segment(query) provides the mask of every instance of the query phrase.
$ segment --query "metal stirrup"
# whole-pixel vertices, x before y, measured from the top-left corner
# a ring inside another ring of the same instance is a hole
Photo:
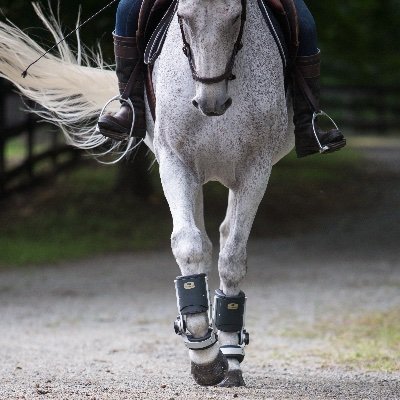
[[[321,111],[315,112],[313,113],[312,122],[312,126],[314,135],[316,139],[318,145],[320,149],[319,151],[321,154],[329,150],[329,146],[326,145],[322,146],[317,134],[315,123],[316,119],[320,116],[323,116],[330,120],[331,122],[338,131],[339,129],[337,125],[333,119],[326,113],[324,111],[320,110]]]
[[[103,107],[99,116],[99,120],[105,113],[106,109],[108,105],[115,101],[120,101],[118,102],[126,103],[130,108],[132,112],[132,123],[131,127],[130,132],[127,139],[128,139],[132,138],[134,129],[135,121],[135,111],[134,106],[130,98],[125,98],[121,96],[123,95],[117,95],[110,99]],[[99,127],[97,123],[96,130],[96,131],[101,132]]]

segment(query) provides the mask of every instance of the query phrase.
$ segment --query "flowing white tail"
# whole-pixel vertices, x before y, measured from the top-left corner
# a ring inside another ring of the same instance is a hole
[[[108,140],[95,132],[96,121],[105,103],[116,94],[118,85],[116,76],[109,66],[104,64],[100,48],[97,53],[84,49],[80,42],[79,33],[77,35],[78,48],[75,55],[65,41],[58,45],[58,55],[48,54],[30,68],[26,79],[21,76],[26,67],[44,53],[44,49],[20,29],[9,21],[0,23],[0,76],[12,82],[25,97],[41,105],[43,109],[35,110],[42,118],[60,127],[66,136],[68,143],[85,150],[94,149]],[[52,12],[47,18],[38,4],[33,2],[34,10],[57,43],[63,37],[59,22]],[[115,151],[119,146],[115,143],[110,143],[105,147]],[[118,107],[118,103],[111,103],[110,109]]]

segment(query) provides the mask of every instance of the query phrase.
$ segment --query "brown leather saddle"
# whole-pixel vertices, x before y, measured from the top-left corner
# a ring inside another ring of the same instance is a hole
[[[147,66],[146,77],[146,89],[148,100],[153,118],[155,121],[155,107],[156,101],[151,76],[152,78],[153,65],[158,56],[161,52],[168,30],[177,9],[178,0],[144,0],[141,7],[138,28],[136,35],[139,49],[144,55],[144,61]],[[257,0],[264,19],[274,38],[277,43],[285,71],[287,78],[292,72],[299,45],[298,30],[299,32],[297,13],[293,0]]]

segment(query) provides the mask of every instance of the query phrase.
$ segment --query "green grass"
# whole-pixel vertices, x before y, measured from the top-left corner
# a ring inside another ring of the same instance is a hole
[[[314,350],[311,344],[306,354],[318,357],[323,365],[343,365],[348,367],[372,371],[381,371],[392,372],[400,370],[400,308],[386,311],[369,313],[358,317],[348,317],[341,320],[321,320],[311,326],[295,326],[279,333],[283,336],[296,341],[306,340],[309,344],[317,340]],[[292,354],[291,358],[300,356],[298,354]]]
[[[0,265],[17,265],[51,263],[117,251],[147,249],[156,247],[161,243],[167,242],[170,229],[170,222],[167,218],[166,206],[161,199],[153,199],[152,203],[159,202],[159,205],[148,204],[125,193],[115,192],[114,187],[116,168],[93,166],[83,166],[58,178],[51,187],[37,188],[33,194],[18,199],[18,209],[9,204],[0,216]]]
[[[60,176],[54,181],[31,192],[11,198],[0,210],[0,265],[4,266],[52,263],[113,252],[152,249],[169,246],[169,240],[172,224],[167,204],[162,193],[156,167],[151,174],[156,187],[155,194],[146,200],[136,198],[130,194],[115,190],[117,168],[103,166],[90,162]],[[304,224],[305,217],[309,228],[312,222],[328,208],[334,210],[342,205],[341,201],[332,200],[331,194],[336,194],[335,200],[352,190],[359,175],[361,160],[357,152],[349,150],[323,157],[309,157],[298,161],[292,153],[274,168],[267,194],[260,207],[259,214],[254,225],[254,236],[285,235],[296,231],[298,225]],[[217,183],[206,184],[205,195],[206,223],[211,237],[215,240],[218,235],[218,226],[225,215],[227,190]]]
[[[354,173],[361,168],[362,161],[362,157],[358,151],[348,148],[344,151],[322,156],[318,155],[297,159],[294,152],[291,153],[276,165],[271,176],[270,184],[280,183],[286,185],[302,185],[306,184],[318,185],[326,183],[339,183],[348,176],[349,172]]]
[[[5,151],[5,159],[10,160],[13,162],[22,160],[23,158],[26,154],[26,140],[25,138],[17,137],[19,138],[10,139],[7,143]]]
[[[395,309],[387,312],[377,312],[366,315],[360,318],[345,321],[341,324],[333,329],[332,348],[331,357],[339,363],[369,370],[388,371],[400,371],[400,309]]]

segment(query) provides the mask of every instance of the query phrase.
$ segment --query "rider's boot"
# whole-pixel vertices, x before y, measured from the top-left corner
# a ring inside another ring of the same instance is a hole
[[[346,145],[346,140],[335,124],[334,128],[327,131],[323,131],[317,126],[316,119],[319,115],[326,115],[319,109],[320,93],[320,84],[319,80],[320,74],[320,51],[316,55],[297,57],[296,60],[294,86],[294,113],[295,135],[296,153],[298,158],[304,157],[316,153],[329,153],[338,150]]]
[[[104,136],[119,141],[123,141],[129,138],[131,133],[133,120],[134,118],[134,123],[132,136],[144,138],[146,134],[144,94],[143,57],[137,47],[136,37],[126,37],[118,36],[113,33],[114,41],[114,48],[116,64],[116,73],[118,78],[120,95],[123,98],[129,99],[132,103],[134,111],[127,101],[121,100],[121,106],[118,112],[111,114],[106,114],[101,116],[98,121],[98,130]]]

